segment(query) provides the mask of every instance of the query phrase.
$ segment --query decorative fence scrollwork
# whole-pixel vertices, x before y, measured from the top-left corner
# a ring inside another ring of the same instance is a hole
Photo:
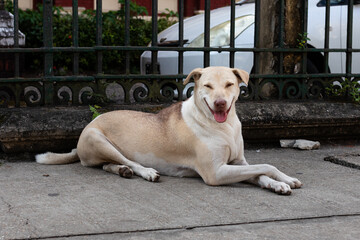
[[[149,101],[150,95],[149,96],[150,89],[147,83],[142,82],[140,83],[135,83],[129,91],[131,102],[133,101],[136,102],[141,103]]]
[[[31,106],[32,107],[41,105],[41,102],[42,96],[41,92],[38,87],[32,86],[28,86],[24,88],[24,101],[25,101],[27,106]]]
[[[160,80],[148,79],[112,79],[110,80],[101,80],[86,82],[68,82],[54,83],[54,88],[53,101],[55,105],[85,105],[97,103],[111,102],[124,104],[137,103],[161,103],[179,101],[189,98],[193,93],[195,83],[191,82],[184,86],[181,80],[164,79]],[[261,100],[266,100],[273,99],[280,100],[287,99],[291,100],[302,99],[325,99],[330,97],[344,98],[348,98],[351,93],[346,88],[346,84],[359,87],[359,79],[355,78],[347,79],[341,77],[325,79],[321,78],[303,79],[276,79],[272,78],[266,79],[251,79],[247,85],[240,83],[240,101]],[[0,83],[0,107],[27,106],[31,107],[44,105],[44,100],[45,84],[40,82],[36,83],[26,83],[12,84]]]
[[[322,99],[326,97],[325,89],[326,85],[327,85],[325,81],[321,79],[316,79],[316,78],[314,79],[310,79],[308,80],[306,85],[308,90],[306,96],[310,99]]]
[[[66,86],[62,86],[56,91],[57,93],[57,99],[59,100],[59,104],[62,105],[67,105],[71,103],[73,98],[72,89],[70,87]]]

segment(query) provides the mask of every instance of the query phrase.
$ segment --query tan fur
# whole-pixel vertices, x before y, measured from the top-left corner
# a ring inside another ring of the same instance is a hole
[[[46,164],[54,164],[69,163],[69,155],[74,160],[76,154],[84,166],[103,166],[104,170],[126,177],[131,177],[132,172],[150,181],[158,181],[160,174],[183,177],[192,176],[200,176],[208,185],[217,185],[233,183],[246,180],[283,194],[291,194],[291,188],[297,188],[301,186],[301,182],[284,174],[272,166],[264,164],[256,165],[248,165],[244,156],[243,141],[241,131],[241,124],[236,114],[235,103],[240,93],[239,84],[243,81],[246,85],[249,80],[249,74],[242,70],[223,67],[210,67],[202,69],[198,68],[193,70],[184,81],[185,85],[191,80],[195,81],[194,95],[185,102],[177,103],[155,114],[131,111],[113,111],[99,116],[84,129],[79,139],[77,152],[66,155],[47,153],[36,157],[38,162]]]

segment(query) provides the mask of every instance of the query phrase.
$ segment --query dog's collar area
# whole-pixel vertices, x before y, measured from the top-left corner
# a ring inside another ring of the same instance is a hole
[[[224,111],[215,111],[210,107],[205,98],[204,99],[204,100],[211,113],[212,113],[216,122],[221,123],[225,122],[227,119],[228,114],[230,111],[233,103],[233,99],[228,110]]]

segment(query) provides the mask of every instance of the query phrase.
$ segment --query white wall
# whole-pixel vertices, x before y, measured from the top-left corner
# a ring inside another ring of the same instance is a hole
[[[178,12],[178,8],[177,4],[178,6],[177,0],[158,0],[158,13],[166,12],[166,10],[164,9],[169,8],[167,9],[171,10],[175,12]]]
[[[113,11],[115,10],[119,10],[120,8],[120,3],[119,5],[118,0],[103,0],[102,3],[102,10],[103,12],[107,12],[113,10]],[[94,9],[96,9],[96,0],[94,0]]]
[[[33,7],[33,0],[21,0],[17,2],[19,3],[18,4],[19,8],[24,10],[28,9],[32,9]]]

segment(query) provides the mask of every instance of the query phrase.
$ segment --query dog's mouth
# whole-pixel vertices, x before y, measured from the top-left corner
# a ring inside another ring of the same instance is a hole
[[[210,107],[205,98],[204,99],[204,100],[211,113],[213,114],[214,118],[217,121],[215,122],[221,123],[225,122],[227,119],[228,114],[230,111],[232,106],[233,100],[230,105],[230,106],[226,111],[224,110],[214,110]]]

